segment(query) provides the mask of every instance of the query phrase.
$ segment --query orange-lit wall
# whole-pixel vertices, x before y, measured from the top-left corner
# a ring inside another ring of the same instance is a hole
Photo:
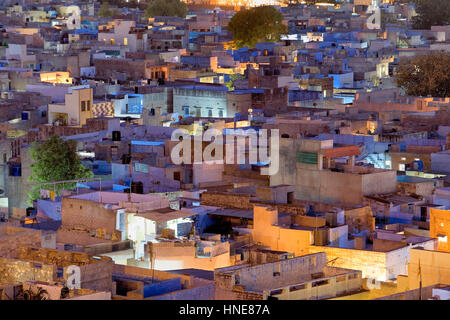
[[[450,239],[450,210],[443,210],[431,208],[430,213],[430,237],[438,238],[438,251],[450,252],[449,237]]]

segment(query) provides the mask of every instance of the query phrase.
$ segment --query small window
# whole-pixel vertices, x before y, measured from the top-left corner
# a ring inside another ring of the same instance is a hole
[[[81,110],[82,112],[86,111],[86,105],[85,101],[82,101],[81,104]]]
[[[281,289],[276,289],[278,290],[274,290],[270,292],[270,295],[278,295],[283,293],[283,290]]]
[[[58,267],[57,270],[57,278],[63,278],[63,269],[62,267]]]
[[[303,284],[299,285],[295,285],[290,287],[289,291],[292,292],[302,290],[306,288],[306,284]]]
[[[336,278],[336,282],[341,282],[345,281],[346,277],[344,276],[339,276]]]
[[[317,265],[317,257],[315,256],[313,257],[312,258],[311,263],[313,267],[316,267]]]
[[[329,280],[321,280],[323,281],[318,281],[313,283],[312,286],[312,287],[323,286],[329,284]]]
[[[85,102],[87,103],[87,111],[90,111],[90,101]]]

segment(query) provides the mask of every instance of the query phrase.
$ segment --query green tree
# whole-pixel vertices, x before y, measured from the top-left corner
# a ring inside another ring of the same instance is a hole
[[[430,95],[434,97],[450,97],[450,53],[442,52],[433,52],[426,55],[421,55],[401,61],[398,69],[396,73],[396,81],[397,85],[405,90],[408,95],[417,96],[426,96]]]
[[[234,74],[231,74],[230,76],[230,80],[226,82],[225,83],[225,84],[228,88],[231,91],[235,90],[235,89],[234,85],[235,81],[240,80],[245,78],[246,77],[238,73]]]
[[[188,12],[187,7],[185,3],[179,0],[151,0],[148,5],[145,11],[147,17],[162,16],[176,16],[184,18]]]
[[[99,15],[100,16],[106,18],[112,17],[114,15],[114,11],[110,9],[108,2],[102,2],[101,6],[98,13]]]
[[[412,18],[413,24],[415,29],[429,29],[435,25],[446,25],[450,24],[450,0],[414,0],[415,4],[415,8],[417,15]]]
[[[278,10],[271,6],[263,6],[242,10],[236,13],[229,22],[227,29],[233,33],[233,41],[238,48],[241,48],[246,46],[253,48],[257,42],[275,42],[279,40],[281,35],[287,33],[287,27],[282,23],[283,19],[282,15]]]
[[[29,178],[29,181],[34,183],[29,194],[29,203],[31,204],[33,200],[39,198],[41,187],[53,188],[53,186],[45,183],[46,182],[70,180],[93,177],[93,173],[81,163],[76,151],[76,141],[72,140],[65,141],[57,136],[53,136],[41,144],[33,144],[30,150],[30,156],[34,163],[31,165],[32,173]],[[68,183],[64,185],[65,189],[73,189],[76,184],[72,183]],[[59,194],[63,186],[58,184],[55,191]]]

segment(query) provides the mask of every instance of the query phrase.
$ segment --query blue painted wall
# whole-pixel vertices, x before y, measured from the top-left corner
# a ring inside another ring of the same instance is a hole
[[[171,279],[154,284],[145,285],[143,290],[144,298],[161,295],[182,289],[181,284],[181,278],[173,278],[175,279]]]

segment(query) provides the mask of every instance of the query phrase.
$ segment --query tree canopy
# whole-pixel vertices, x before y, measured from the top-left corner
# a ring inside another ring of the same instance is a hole
[[[414,28],[419,29],[429,29],[435,25],[446,25],[450,24],[450,0],[414,0],[415,4],[415,8],[417,15],[412,18]]]
[[[417,56],[401,61],[396,74],[396,79],[397,85],[405,90],[408,95],[418,96],[449,97],[450,95],[450,53],[442,52],[433,52],[426,55]]]
[[[241,48],[246,46],[253,48],[257,42],[274,42],[279,40],[281,35],[287,33],[287,27],[282,23],[283,19],[282,15],[278,10],[271,6],[263,6],[242,10],[236,13],[229,22],[227,29],[233,33],[233,41],[238,48]]]
[[[230,80],[226,82],[225,83],[225,84],[229,90],[230,91],[231,91],[235,90],[234,83],[238,80],[244,79],[246,77],[240,74],[236,73],[237,74],[231,74],[230,76]]]
[[[103,2],[99,10],[98,15],[105,18],[110,18],[114,16],[116,12],[115,13],[115,9],[111,9],[108,2]]]
[[[179,0],[151,0],[148,5],[145,11],[148,17],[161,16],[172,16],[185,17],[188,11],[185,3]]]
[[[31,167],[32,173],[29,178],[29,181],[34,183],[31,191],[29,194],[29,203],[38,198],[41,186],[46,186],[40,184],[47,182],[69,180],[93,177],[93,173],[81,163],[76,151],[76,141],[72,140],[65,141],[57,136],[53,136],[41,144],[34,144],[30,149],[30,158],[34,161]],[[59,186],[55,190],[58,194],[63,186]],[[73,185],[66,184],[65,187],[68,188],[73,187]]]

